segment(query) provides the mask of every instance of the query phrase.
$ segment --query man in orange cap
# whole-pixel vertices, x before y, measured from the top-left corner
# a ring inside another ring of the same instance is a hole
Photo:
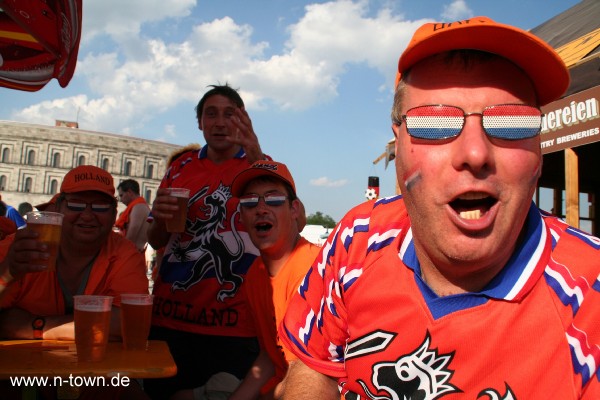
[[[569,73],[559,55],[543,41],[527,32],[482,16],[462,21],[424,24],[416,33],[399,60],[399,76],[392,112],[392,127],[396,140],[396,172],[402,195],[366,203],[350,211],[336,227],[289,306],[279,334],[300,360],[290,366],[284,399],[340,399],[373,399],[600,399],[600,283],[600,240],[567,226],[565,222],[539,210],[532,201],[542,164],[539,133],[542,121],[541,107],[559,98],[569,86]]]
[[[10,247],[0,246],[0,283],[8,285],[0,300],[0,337],[15,339],[74,339],[73,306],[73,296],[81,294],[105,295],[114,297],[111,315],[111,340],[120,340],[120,293],[148,293],[148,280],[146,276],[144,259],[132,242],[111,230],[116,219],[117,207],[113,177],[106,171],[95,166],[85,165],[74,168],[65,175],[58,196],[53,197],[51,201],[41,206],[63,214],[62,231],[55,271],[49,269],[39,261],[49,256],[44,244],[35,240],[37,233],[24,228],[2,242],[10,242]],[[80,391],[101,398],[118,398],[143,394],[136,382],[132,380],[132,385],[125,387],[80,387]],[[54,388],[41,388],[45,392]]]
[[[243,289],[247,294],[249,307],[255,326],[260,346],[260,352],[251,369],[241,382],[233,376],[221,374],[214,377],[204,386],[194,389],[195,398],[212,398],[211,394],[215,389],[226,392],[232,392],[236,388],[230,398],[271,398],[279,393],[278,386],[287,371],[289,360],[295,359],[294,355],[285,350],[277,334],[277,325],[281,322],[289,301],[299,286],[309,267],[321,249],[300,236],[300,231],[304,228],[306,221],[304,208],[296,193],[296,187],[292,176],[285,164],[273,161],[261,160],[254,163],[235,177],[232,184],[232,194],[239,199],[241,219],[253,243],[260,252],[260,256],[255,259],[246,275]],[[230,380],[228,387],[222,384]]]
[[[148,293],[148,284],[143,257],[131,242],[112,231],[116,215],[117,202],[114,196],[115,190],[112,176],[106,171],[98,167],[86,165],[77,167],[67,173],[64,178],[53,210],[63,214],[62,233],[55,271],[46,271],[46,267],[38,261],[48,257],[44,244],[35,240],[36,234],[26,228],[5,240],[11,240],[11,245],[0,248],[0,272],[8,273],[9,286],[0,301],[0,336],[17,339],[45,339],[74,338],[73,315],[73,296],[80,294],[98,294],[115,296],[111,336],[120,338],[119,293]],[[22,273],[36,269],[37,273]]]

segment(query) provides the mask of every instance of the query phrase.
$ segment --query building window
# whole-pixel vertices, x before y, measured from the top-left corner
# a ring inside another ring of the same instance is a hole
[[[61,160],[61,154],[57,152],[53,154],[52,165],[52,167],[57,168],[61,167],[60,166]]]
[[[4,148],[2,151],[2,162],[7,163],[10,161],[10,149],[8,148]]]
[[[27,157],[27,164],[30,165],[34,165],[35,161],[35,151],[33,150],[29,150]]]
[[[132,164],[131,161],[127,161],[125,165],[124,171],[124,175],[128,176],[132,176],[131,175]]]
[[[77,165],[80,166],[85,165],[86,163],[86,159],[85,155],[81,155],[78,157],[78,161]]]
[[[50,182],[50,186],[49,191],[52,195],[56,194],[58,189],[58,182],[56,179],[52,179]]]
[[[32,179],[31,177],[27,177],[24,181],[23,192],[27,192],[27,193],[31,192],[32,186]]]
[[[7,177],[4,175],[0,175],[0,190],[4,191],[5,189],[6,191],[7,181]]]
[[[149,178],[153,178],[154,166],[155,165],[149,164],[147,167],[147,172],[146,177]]]
[[[151,204],[151,200],[152,194],[151,190],[147,190],[145,191],[145,195],[144,197],[147,203],[150,204]]]
[[[104,158],[102,161],[102,169],[106,170],[107,172],[109,169],[109,160],[108,158]]]

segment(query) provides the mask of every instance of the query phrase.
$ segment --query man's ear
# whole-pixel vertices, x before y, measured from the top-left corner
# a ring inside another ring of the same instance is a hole
[[[398,138],[400,134],[399,129],[400,131],[400,125],[398,124],[393,123],[391,126],[393,132],[397,143]]]
[[[306,214],[305,208],[301,200],[298,198],[292,201],[292,215],[295,219],[297,223],[299,233],[303,230],[307,223]]]

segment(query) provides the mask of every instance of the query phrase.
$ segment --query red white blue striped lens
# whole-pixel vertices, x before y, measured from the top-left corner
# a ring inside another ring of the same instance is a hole
[[[109,204],[102,204],[88,203],[76,201],[66,201],[66,205],[68,210],[75,212],[84,212],[88,205],[90,205],[93,212],[102,213],[106,212],[110,210],[112,206]]]
[[[242,207],[249,208],[253,208],[257,206],[261,197],[267,206],[280,206],[284,204],[288,196],[282,194],[274,193],[263,195],[262,197],[256,194],[251,194],[245,195],[241,197],[239,202]]]
[[[416,107],[409,110],[402,117],[406,124],[407,132],[413,137],[428,140],[439,140],[457,137],[463,129],[466,116],[476,114],[482,116],[482,127],[488,136],[508,140],[519,140],[534,137],[540,132],[542,116],[540,109],[532,106],[516,104],[505,104],[486,107],[482,113],[465,113],[460,107],[444,105],[429,105]]]
[[[482,114],[482,125],[488,136],[509,140],[516,140],[534,137],[540,132],[542,120],[542,113],[538,108],[525,105],[516,105],[509,104],[505,105],[499,105],[486,107]]]

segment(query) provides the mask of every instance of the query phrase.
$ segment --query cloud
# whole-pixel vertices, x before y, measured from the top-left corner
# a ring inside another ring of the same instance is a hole
[[[86,95],[79,95],[71,97],[44,101],[34,105],[22,109],[15,113],[15,120],[20,121],[34,121],[39,124],[55,126],[55,119],[73,121],[79,121],[81,107],[87,107],[89,99]]]
[[[461,19],[468,18],[473,16],[473,12],[467,5],[465,0],[456,0],[449,4],[445,6],[441,15],[443,19],[450,21],[456,21]]]
[[[83,34],[82,41],[89,41],[99,36],[108,36],[114,38],[124,38],[138,35],[142,25],[172,18],[180,18],[189,16],[196,5],[197,0],[104,0],[100,1],[84,1],[82,17]]]
[[[337,188],[345,186],[349,183],[347,179],[342,179],[335,181],[330,180],[328,177],[319,177],[321,178],[311,179],[309,183],[313,186],[328,187],[333,187]]]

